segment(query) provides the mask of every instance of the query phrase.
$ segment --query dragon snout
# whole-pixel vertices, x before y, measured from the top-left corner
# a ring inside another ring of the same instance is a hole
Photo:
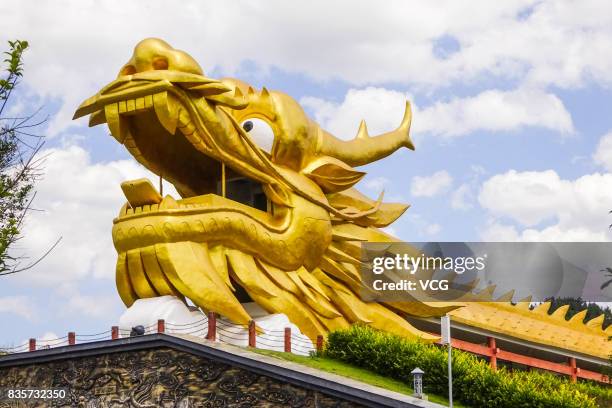
[[[175,49],[163,40],[155,38],[148,38],[137,44],[130,60],[121,69],[118,76],[131,75],[141,72],[157,70],[168,70],[177,71],[199,75],[203,75],[203,71],[199,64],[188,54],[183,51]]]

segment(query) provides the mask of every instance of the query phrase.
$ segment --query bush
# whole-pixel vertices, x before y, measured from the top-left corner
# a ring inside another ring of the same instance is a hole
[[[580,381],[576,384],[573,385],[581,392],[594,397],[599,406],[606,407],[612,406],[612,386],[602,386],[596,383],[589,381]]]
[[[571,384],[569,380],[544,372],[509,372],[502,368],[493,372],[486,362],[469,353],[453,350],[453,398],[473,407],[517,408],[521,407],[582,408],[608,406],[612,399],[612,390],[588,383]],[[356,325],[348,329],[330,333],[325,351],[326,356],[369,369],[377,373],[407,382],[412,382],[410,372],[417,367],[425,371],[424,390],[429,393],[443,395],[448,392],[447,361],[447,351],[435,346],[378,331],[365,326]]]

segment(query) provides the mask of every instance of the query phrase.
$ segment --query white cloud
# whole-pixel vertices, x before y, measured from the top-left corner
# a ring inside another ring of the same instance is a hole
[[[391,227],[385,227],[381,229],[386,233],[392,236],[397,237],[397,232],[395,228]]]
[[[4,16],[1,41],[11,38],[29,39],[31,46],[26,58],[26,82],[36,94],[50,98],[59,98],[64,105],[51,124],[52,131],[58,131],[70,124],[69,119],[76,105],[111,79],[128,58],[134,43],[150,35],[165,38],[177,47],[189,51],[208,71],[218,66],[226,73],[235,72],[245,60],[253,61],[263,72],[273,66],[292,72],[300,72],[319,80],[340,78],[358,86],[393,82],[428,87],[438,87],[454,82],[467,83],[477,81],[482,75],[495,76],[542,89],[552,84],[561,87],[576,87],[591,82],[607,85],[612,83],[612,4],[607,0],[573,1],[516,0],[504,2],[474,1],[467,4],[450,0],[443,2],[390,1],[383,8],[374,3],[347,1],[315,1],[293,4],[278,0],[262,2],[238,1],[234,2],[187,0],[174,7],[160,0],[151,0],[145,5],[139,2],[65,0],[60,2],[50,1],[1,3],[0,14]],[[455,39],[459,49],[446,58],[437,57],[438,40],[444,36]]]
[[[512,170],[504,174],[496,175],[484,182],[479,197],[480,204],[495,215],[511,217],[523,225],[532,226],[555,216],[558,212],[563,201],[571,198],[571,187],[570,182],[562,180],[555,171],[551,170],[540,172],[519,172]]]
[[[484,241],[501,242],[513,242],[517,241],[540,242],[589,242],[610,241],[610,236],[605,230],[595,231],[585,227],[578,227],[564,228],[558,224],[541,229],[531,228],[527,228],[520,230],[513,226],[497,221],[491,221],[486,228],[481,231],[481,237]]]
[[[439,224],[435,223],[433,224],[427,225],[424,230],[425,234],[431,236],[437,235],[441,230],[442,228]]]
[[[92,318],[106,318],[110,315],[113,315],[119,304],[123,305],[116,296],[111,298],[104,296],[94,296],[84,295],[76,293],[72,295],[68,298],[67,307],[64,314],[69,315],[74,314],[75,310],[80,315]]]
[[[435,236],[443,230],[441,225],[426,218],[421,215],[420,213],[411,212],[405,215],[405,219],[410,225],[409,231],[412,238],[410,238],[412,241],[417,240],[427,240]],[[401,235],[394,235],[397,237],[401,238]]]
[[[473,193],[472,192],[470,185],[464,183],[460,186],[452,193],[451,198],[451,208],[459,210],[467,210],[473,207],[471,202]]]
[[[365,182],[365,187],[371,190],[380,191],[384,189],[390,182],[389,178],[383,177],[377,177],[370,179]]]
[[[37,339],[39,339],[43,341],[51,341],[55,340],[59,338],[59,336],[53,332],[46,332]]]
[[[491,240],[532,240],[555,241],[606,241],[612,238],[608,228],[609,220],[607,216],[612,202],[612,174],[588,174],[574,180],[564,180],[553,170],[538,172],[519,172],[512,170],[502,174],[496,175],[484,182],[478,198],[482,207],[489,211],[493,218],[482,234],[483,238]],[[520,229],[505,222],[501,218],[506,218],[518,223]],[[538,225],[546,222],[551,224],[537,229]]]
[[[474,96],[438,102],[426,107],[419,107],[413,104],[413,115],[412,134],[418,137],[424,133],[446,138],[461,136],[477,131],[489,131],[494,132],[519,130],[525,127],[540,127],[562,133],[570,133],[574,131],[571,115],[557,96],[540,90],[522,88],[511,91],[488,90]],[[355,136],[361,119],[366,119],[369,132],[373,135],[395,129],[401,121],[406,100],[412,99],[410,95],[384,88],[368,87],[363,89],[349,89],[341,103],[335,103],[312,97],[302,98],[301,103],[313,111],[315,119],[330,132],[343,139],[350,139]]]
[[[128,179],[151,176],[149,172],[132,160],[123,160],[92,164],[89,154],[83,148],[73,145],[62,149],[56,148],[43,151],[40,155],[48,157],[44,163],[44,178],[36,184],[37,195],[33,206],[44,211],[29,212],[23,232],[23,237],[14,250],[15,254],[23,253],[33,259],[42,254],[61,236],[62,240],[50,254],[37,265],[26,273],[15,275],[15,281],[29,284],[46,285],[71,284],[83,278],[114,278],[116,254],[112,244],[111,233],[112,221],[125,201],[119,183]]]
[[[480,234],[480,238],[485,241],[496,242],[510,242],[521,241],[520,235],[516,227],[498,222],[494,219],[490,219],[486,227],[482,230]]]
[[[450,187],[452,183],[452,178],[447,171],[443,170],[434,173],[429,176],[416,176],[412,178],[411,187],[411,194],[416,197],[432,197],[446,192]]]
[[[574,131],[571,115],[557,96],[540,90],[523,88],[511,91],[487,90],[473,97],[461,98],[456,98],[446,102],[437,102],[419,112],[418,118],[415,122],[415,132],[424,132],[446,137],[453,137],[465,135],[478,130],[491,131],[511,131],[531,126],[544,128],[563,133],[570,133]]]
[[[601,138],[599,142],[596,150],[593,157],[596,163],[604,167],[608,171],[612,172],[612,131],[610,131]]]
[[[24,296],[7,296],[3,297],[0,297],[0,313],[9,313],[17,315],[30,320],[34,319],[35,315],[35,311],[31,301],[28,297]]]

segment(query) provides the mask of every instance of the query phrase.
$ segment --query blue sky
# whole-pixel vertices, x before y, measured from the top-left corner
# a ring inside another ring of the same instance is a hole
[[[40,105],[51,118],[43,132],[47,135],[46,177],[39,183],[36,206],[45,211],[31,215],[19,250],[34,257],[61,235],[61,245],[36,268],[18,276],[3,278],[0,287],[0,325],[0,344],[18,344],[30,337],[62,335],[69,330],[92,334],[116,323],[123,308],[113,285],[115,255],[110,236],[111,221],[123,202],[119,182],[147,174],[102,127],[87,129],[85,120],[71,122],[72,113],[79,103],[113,78],[138,40],[155,35],[192,54],[210,77],[234,76],[256,85],[284,91],[302,103],[312,117],[338,137],[353,138],[362,117],[373,134],[390,130],[400,123],[405,98],[413,102],[413,135],[417,151],[404,150],[365,168],[368,174],[357,188],[375,198],[384,187],[387,199],[411,203],[411,209],[388,230],[405,241],[535,240],[562,241],[608,241],[612,192],[612,9],[608,1],[542,1],[394,2],[310,2],[300,5],[283,2],[183,2],[171,8],[162,1],[135,2],[66,0],[55,2],[0,2],[0,14],[5,15],[0,45],[13,38],[28,39],[32,45],[25,58],[25,78],[11,111],[20,114]]]

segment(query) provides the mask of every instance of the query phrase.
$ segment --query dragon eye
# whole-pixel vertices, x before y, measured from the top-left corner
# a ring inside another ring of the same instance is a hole
[[[268,153],[271,153],[272,148],[274,140],[274,133],[272,129],[269,124],[265,121],[260,119],[255,118],[251,118],[244,121],[241,125],[245,131],[249,133],[249,135],[252,139],[260,148]]]

